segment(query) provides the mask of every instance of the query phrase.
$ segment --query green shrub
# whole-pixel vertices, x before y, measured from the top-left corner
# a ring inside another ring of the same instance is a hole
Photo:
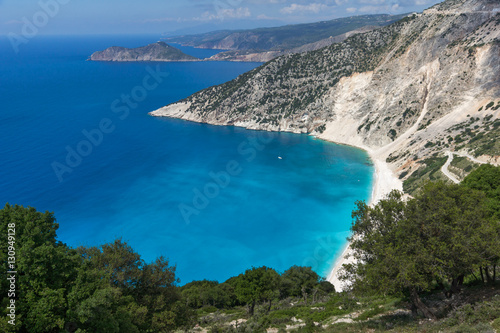
[[[203,315],[213,313],[218,311],[219,310],[215,307],[213,306],[207,306],[203,307],[198,310],[198,314]]]
[[[356,318],[356,320],[361,321],[366,320],[373,317],[386,311],[384,307],[380,306],[378,306],[364,312]]]
[[[497,330],[497,332],[500,331],[500,318],[495,319],[492,323],[492,325],[491,325],[493,329]]]
[[[477,333],[478,331],[472,327],[468,325],[464,324],[457,327],[457,329],[453,332],[460,333]]]

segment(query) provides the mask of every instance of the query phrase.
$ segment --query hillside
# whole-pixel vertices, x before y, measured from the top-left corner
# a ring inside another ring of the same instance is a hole
[[[349,37],[357,34],[370,31],[379,28],[378,26],[367,26],[344,33],[335,37],[331,36],[327,38],[290,49],[265,51],[251,50],[237,50],[221,52],[208,59],[209,60],[224,61],[239,61],[262,62],[266,62],[283,55],[314,51],[336,43],[340,43]]]
[[[386,27],[352,36],[341,42],[315,51],[279,57],[225,84],[205,89],[181,101],[151,113],[155,116],[166,116],[219,125],[233,125],[252,129],[308,133],[327,140],[360,147],[369,151],[378,169],[388,164],[387,174],[395,175],[404,182],[406,191],[412,193],[423,179],[448,179],[439,170],[445,164],[448,151],[466,152],[482,161],[499,162],[500,144],[497,139],[500,135],[500,2],[492,0],[448,0],[421,13],[412,15]],[[393,181],[391,188],[402,186]],[[463,162],[464,168],[470,170]]]
[[[295,53],[314,50],[342,41],[354,33],[365,31],[388,25],[400,19],[406,15],[383,15],[370,15],[356,16],[313,23],[290,25],[278,27],[235,31],[229,30],[211,32],[197,35],[192,35],[169,37],[167,41],[200,48],[230,50],[213,56],[210,60],[251,61],[264,62],[285,54]]]
[[[114,46],[102,51],[97,51],[91,55],[90,60],[95,61],[198,61],[199,59],[183,53],[182,51],[163,42],[157,42],[143,47],[133,48],[132,49],[128,48]]]
[[[194,47],[215,49],[232,50],[279,50],[296,48],[301,46],[334,36],[337,36],[365,26],[381,26],[389,24],[403,17],[402,15],[393,16],[391,15],[365,15],[363,16],[356,16],[313,23],[290,25],[278,27],[235,31],[229,30],[218,31],[194,35],[179,36],[166,38],[168,41]]]

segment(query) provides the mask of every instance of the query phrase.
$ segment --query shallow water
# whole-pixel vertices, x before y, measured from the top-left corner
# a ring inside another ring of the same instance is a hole
[[[265,265],[282,271],[295,264],[311,266],[320,274],[327,275],[335,257],[343,248],[351,222],[350,214],[356,200],[368,198],[371,188],[373,168],[366,153],[354,148],[317,140],[306,135],[260,132],[231,127],[221,127],[147,116],[148,112],[185,97],[203,88],[225,82],[259,65],[255,63],[208,62],[186,63],[110,63],[85,61],[92,52],[113,45],[133,47],[157,41],[159,36],[88,36],[84,37],[36,37],[20,47],[19,55],[13,52],[6,39],[0,39],[0,139],[0,203],[16,203],[54,212],[60,225],[58,238],[72,246],[101,244],[121,237],[148,261],[162,254],[175,263],[182,283],[204,278],[222,281],[251,267]],[[199,56],[209,56],[219,51],[212,50],[190,50]],[[148,88],[157,83],[155,89],[144,89],[147,76]]]

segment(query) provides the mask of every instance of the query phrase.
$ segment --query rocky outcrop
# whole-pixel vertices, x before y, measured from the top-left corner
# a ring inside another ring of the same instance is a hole
[[[158,42],[143,47],[135,48],[127,48],[114,46],[106,49],[106,50],[96,52],[91,55],[90,60],[95,61],[199,61],[199,59],[183,53],[182,51],[163,42]]]
[[[168,116],[213,124],[241,126],[252,129],[309,133],[328,140],[363,147],[390,164],[391,169],[404,180],[423,165],[426,158],[440,155],[449,150],[467,150],[493,156],[497,155],[494,131],[499,131],[500,95],[500,3],[496,0],[448,0],[421,13],[412,15],[392,25],[365,33],[352,36],[342,42],[311,52],[281,56],[225,84],[205,89],[184,100],[151,113],[156,116]],[[493,142],[487,142],[479,148],[474,145],[474,138],[488,138],[493,133]],[[477,135],[464,136],[463,131]]]

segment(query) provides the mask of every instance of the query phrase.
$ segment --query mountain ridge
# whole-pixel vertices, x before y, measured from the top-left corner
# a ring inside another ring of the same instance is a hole
[[[204,48],[228,50],[260,50],[265,51],[290,49],[298,47],[334,36],[337,36],[365,26],[382,26],[394,22],[408,14],[397,15],[380,14],[378,15],[365,15],[355,16],[311,23],[293,24],[278,27],[237,30],[222,30],[199,34],[168,37],[166,40],[176,43],[200,48]],[[300,38],[296,35],[300,33]]]
[[[293,24],[277,27],[240,30],[223,30],[194,35],[188,35],[169,37],[165,40],[187,46],[226,50],[210,58],[210,60],[237,61],[249,61],[266,62],[281,55],[314,50],[343,40],[351,34],[374,29],[385,26],[398,20],[408,14],[395,15],[379,14],[377,15],[361,15],[311,23]]]
[[[419,13],[405,18],[389,26],[349,37],[344,41],[316,51],[281,56],[223,85],[207,88],[183,100],[150,113],[155,116],[166,116],[219,125],[234,125],[251,129],[308,133],[327,140],[360,147],[369,151],[377,162],[386,163],[393,174],[405,182],[423,172],[432,158],[445,157],[445,150],[476,152],[481,159],[499,163],[500,148],[494,139],[499,128],[500,82],[500,3],[490,0],[448,0]]]
[[[333,44],[341,42],[355,34],[371,31],[380,28],[377,26],[366,26],[335,36],[331,36],[327,38],[290,49],[277,51],[267,51],[245,50],[242,51],[238,50],[221,52],[209,58],[208,60],[221,61],[239,61],[262,62],[267,62],[275,58],[283,55],[313,51],[320,49]]]

